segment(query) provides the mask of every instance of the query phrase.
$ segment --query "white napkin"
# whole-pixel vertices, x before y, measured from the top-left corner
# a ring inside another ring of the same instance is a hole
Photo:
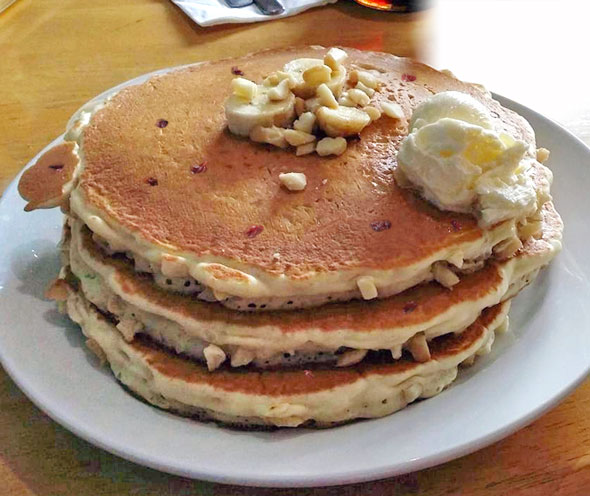
[[[310,8],[334,3],[338,0],[280,0],[285,9],[282,14],[273,16],[263,15],[255,4],[240,8],[231,8],[222,0],[171,0],[192,19],[202,27],[228,23],[245,23],[265,21],[295,15]]]

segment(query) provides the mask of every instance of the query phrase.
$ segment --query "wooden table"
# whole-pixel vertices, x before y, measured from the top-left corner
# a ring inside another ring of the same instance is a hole
[[[289,19],[244,26],[232,25],[200,29],[167,0],[20,0],[0,16],[0,191],[5,187],[36,152],[62,132],[69,116],[85,101],[113,85],[154,69],[202,60],[242,54],[262,48],[311,43],[327,45],[338,44],[385,51],[420,58],[440,68],[450,67],[462,79],[485,82],[487,86],[559,121],[590,145],[590,107],[587,49],[589,8],[580,1],[441,1],[438,8],[408,16],[376,13],[342,0],[336,5],[314,10]],[[73,436],[32,405],[0,368],[0,495],[111,495],[120,494],[163,495],[369,494],[474,495],[590,495],[590,382],[586,382],[556,408],[531,425],[508,438],[474,454],[432,469],[383,481],[340,488],[293,491],[263,490],[215,485],[162,474],[119,459]]]

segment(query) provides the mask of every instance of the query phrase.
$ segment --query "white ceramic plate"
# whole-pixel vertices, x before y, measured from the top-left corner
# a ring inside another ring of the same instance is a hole
[[[537,132],[538,144],[552,150],[549,165],[555,167],[554,197],[566,224],[564,251],[512,305],[511,332],[499,338],[492,354],[478,360],[474,367],[462,371],[457,382],[439,396],[416,404],[387,418],[360,422],[328,430],[283,430],[271,433],[241,432],[180,418],[144,404],[121,389],[107,369],[99,369],[93,356],[84,349],[80,330],[57,312],[53,303],[43,300],[43,290],[60,269],[56,246],[60,235],[61,215],[57,209],[26,214],[13,182],[0,202],[0,252],[3,256],[0,271],[0,358],[7,372],[31,400],[55,420],[84,439],[115,454],[144,465],[193,478],[237,484],[268,486],[315,486],[348,483],[382,478],[435,465],[482,448],[522,427],[556,404],[586,376],[590,367],[590,266],[587,262],[590,230],[587,218],[590,211],[590,150],[565,130],[540,115],[516,103],[500,98],[503,103],[528,119]]]

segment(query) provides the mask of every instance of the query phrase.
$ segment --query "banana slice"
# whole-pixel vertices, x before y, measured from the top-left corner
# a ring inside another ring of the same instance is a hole
[[[344,137],[360,133],[371,121],[370,116],[365,112],[359,109],[352,107],[339,106],[337,109],[333,109],[325,107],[321,107],[316,113],[318,124],[326,133],[329,137]]]
[[[318,67],[317,72],[321,72],[321,68],[324,64],[323,60],[310,58],[299,58],[288,63],[284,66],[283,71],[289,73],[295,82],[292,91],[296,96],[307,99],[315,96],[316,90],[320,83],[317,81],[321,78],[309,77],[310,72],[308,72],[307,82],[304,78],[304,73],[313,67]],[[346,70],[342,65],[336,70],[331,70],[330,79],[325,83],[337,98],[341,93],[346,80]]]
[[[257,92],[251,101],[249,101],[236,95],[230,96],[225,103],[225,112],[230,132],[239,136],[248,137],[253,129],[258,126],[265,128],[275,126],[283,128],[289,127],[296,117],[295,108],[295,97],[292,92],[287,92],[286,98],[281,100],[271,100],[269,94],[274,88],[261,85],[258,85]]]

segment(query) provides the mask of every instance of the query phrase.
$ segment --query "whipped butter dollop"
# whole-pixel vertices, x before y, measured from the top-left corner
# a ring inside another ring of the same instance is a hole
[[[486,107],[468,94],[454,91],[435,94],[416,108],[410,122],[410,132],[400,147],[396,175],[400,184],[418,189],[425,198],[442,210],[475,214],[483,228],[505,220],[526,218],[538,210],[537,192],[532,177],[533,158],[527,157],[528,144],[496,129],[491,115]]]

